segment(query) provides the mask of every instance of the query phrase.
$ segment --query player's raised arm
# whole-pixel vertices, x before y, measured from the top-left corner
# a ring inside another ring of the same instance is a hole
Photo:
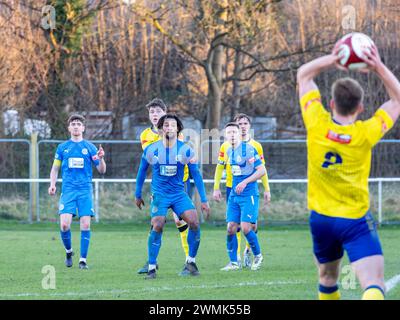
[[[336,45],[332,53],[333,54],[326,55],[318,58],[307,63],[303,65],[298,69],[297,76],[297,80],[299,88],[299,95],[300,99],[307,93],[312,90],[319,89],[314,81],[315,77],[325,70],[338,65],[339,58]]]
[[[370,52],[365,49],[364,53],[366,57],[365,62],[368,66],[368,69],[376,73],[383,82],[390,99],[381,106],[390,116],[394,122],[397,120],[400,114],[400,82],[389,69],[385,66],[381,60],[377,47],[373,45]]]
[[[141,161],[136,178],[136,182],[135,201],[138,208],[141,209],[144,204],[144,202],[142,198],[142,190],[143,186],[146,176],[147,170],[149,166],[149,164],[145,156],[145,151],[141,157]]]
[[[97,156],[100,161],[100,162],[96,167],[99,173],[101,174],[105,174],[106,170],[106,164],[104,158],[105,154],[104,149],[103,149],[101,144],[100,143],[99,149],[97,153]]]

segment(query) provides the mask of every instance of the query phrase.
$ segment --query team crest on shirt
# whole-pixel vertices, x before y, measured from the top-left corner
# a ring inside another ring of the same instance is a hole
[[[59,207],[59,209],[60,211],[64,209],[64,204],[60,204]]]
[[[88,153],[88,151],[85,147],[84,149],[83,147],[82,152],[83,155],[87,155]]]
[[[341,144],[348,144],[351,142],[352,138],[352,136],[347,134],[343,134],[335,133],[334,131],[330,130],[328,130],[328,132],[326,136],[326,138],[332,141],[337,142]]]

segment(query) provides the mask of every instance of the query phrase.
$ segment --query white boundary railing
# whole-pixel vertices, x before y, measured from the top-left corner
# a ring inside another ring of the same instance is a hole
[[[100,199],[99,194],[99,183],[136,183],[136,179],[110,179],[96,178],[92,180],[94,186],[93,190],[94,196],[94,208],[96,216],[95,217],[96,222],[98,222],[100,218],[100,208],[99,203]],[[378,220],[381,224],[383,220],[382,205],[382,184],[385,182],[400,182],[400,178],[368,178],[369,183],[378,183]],[[51,179],[0,179],[0,183],[49,183]],[[270,179],[269,182],[271,184],[293,184],[297,183],[306,184],[308,180],[306,179]],[[37,206],[36,215],[36,220],[40,222],[40,213],[39,206]],[[211,179],[204,179],[204,184],[213,184],[215,180]],[[33,220],[32,214],[30,210],[28,219],[31,223]],[[151,182],[151,179],[146,179],[145,182],[147,183]],[[62,182],[62,179],[58,179],[57,182]],[[225,179],[220,181],[224,183]]]

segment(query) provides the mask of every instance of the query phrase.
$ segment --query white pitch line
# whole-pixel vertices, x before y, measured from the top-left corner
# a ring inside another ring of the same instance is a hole
[[[60,293],[54,292],[52,293],[48,291],[45,293],[28,293],[6,294],[0,294],[1,298],[31,297],[39,297],[43,296],[60,297],[94,296],[98,295],[111,294],[122,294],[144,292],[153,292],[174,291],[186,289],[216,289],[227,288],[259,286],[272,286],[305,284],[305,281],[270,281],[258,282],[255,281],[251,282],[242,282],[229,285],[222,285],[218,284],[212,285],[189,285],[177,287],[161,286],[163,287],[152,287],[144,288],[136,290],[115,290],[117,289],[109,290],[102,290],[90,292],[66,292]]]
[[[398,274],[387,281],[385,282],[386,292],[387,293],[397,286],[397,285],[400,281],[400,274]]]

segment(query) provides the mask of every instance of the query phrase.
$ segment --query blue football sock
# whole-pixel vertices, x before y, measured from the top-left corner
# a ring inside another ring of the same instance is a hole
[[[149,235],[148,242],[148,255],[149,259],[147,263],[155,265],[156,263],[159,252],[161,245],[162,236],[162,232],[157,232],[152,229]]]
[[[251,230],[248,234],[245,235],[246,238],[248,242],[249,243],[253,253],[255,256],[259,254],[260,254],[261,250],[260,249],[260,244],[259,246],[258,238],[254,231]]]
[[[237,263],[237,253],[238,243],[236,234],[230,235],[228,233],[227,238],[227,250],[230,261],[233,262]]]
[[[198,227],[197,230],[192,230],[194,229],[189,228],[187,240],[189,247],[189,256],[193,258],[196,257],[197,253],[200,243],[200,235],[201,237],[200,227]]]
[[[66,250],[71,250],[71,232],[70,230],[64,231],[61,230],[60,233],[61,239]]]
[[[80,251],[80,257],[86,259],[88,251],[90,240],[91,235],[91,231],[89,230],[81,230],[81,234]]]

